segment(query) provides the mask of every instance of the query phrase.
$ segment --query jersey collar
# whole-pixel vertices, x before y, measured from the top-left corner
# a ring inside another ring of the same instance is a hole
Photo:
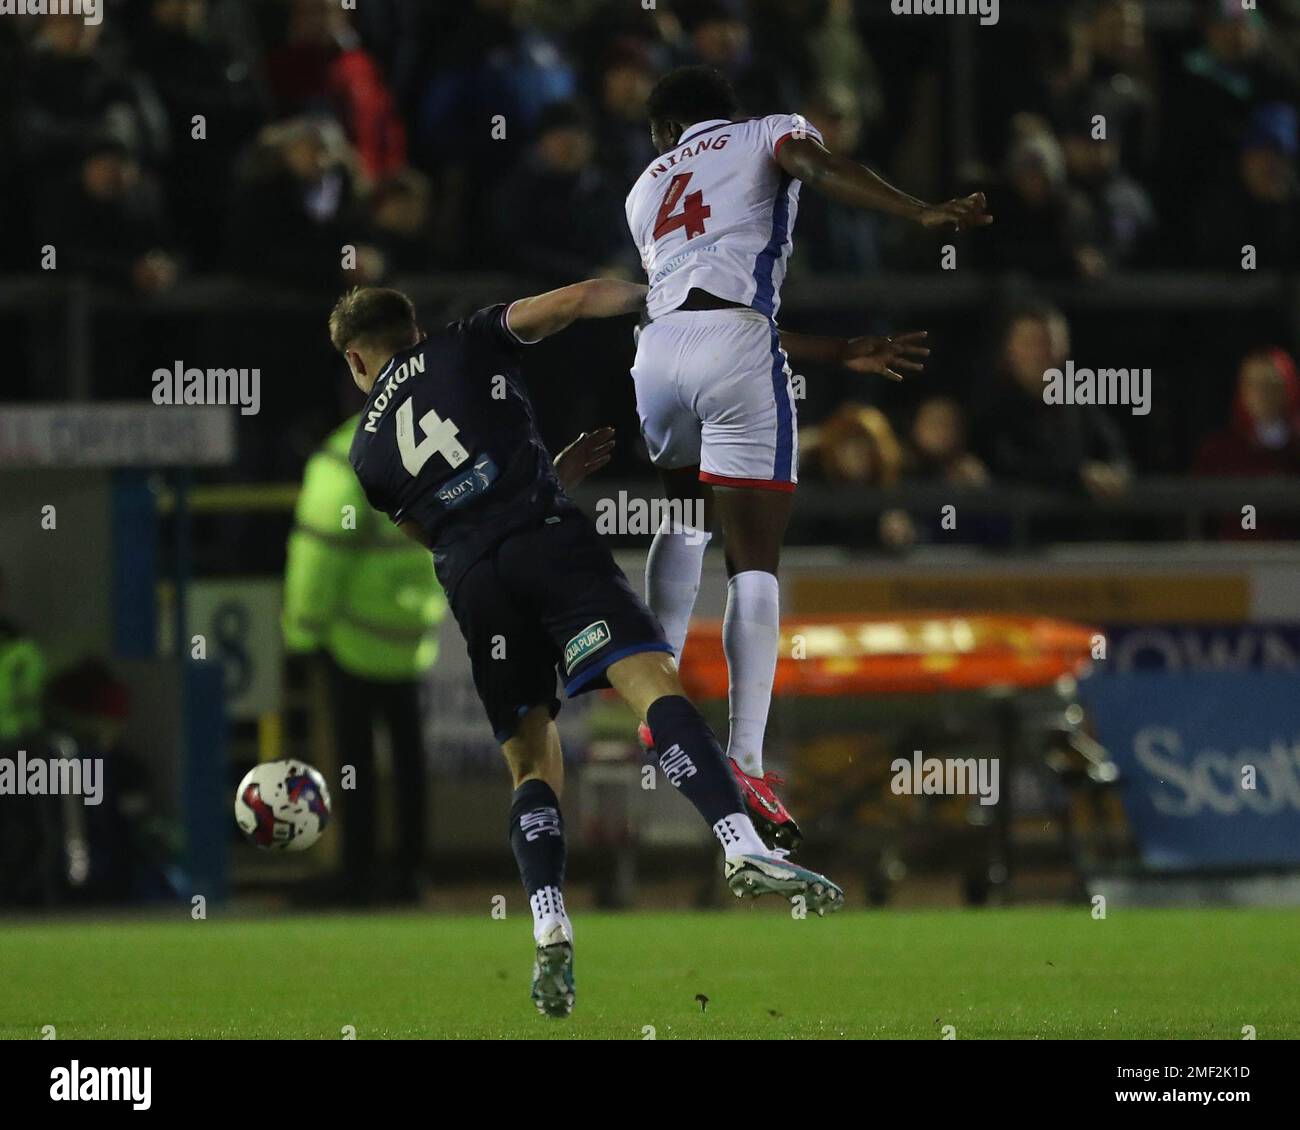
[[[368,398],[367,403],[372,399],[374,399],[381,389],[383,384],[394,369],[399,354],[394,354],[381,368],[377,375]]]
[[[399,358],[408,350],[403,350],[395,354],[382,366],[368,395],[366,404],[368,405],[377,398],[389,376],[394,371]]]
[[[703,133],[733,123],[728,119],[711,119],[696,123],[688,128],[679,139],[678,145],[684,144]]]

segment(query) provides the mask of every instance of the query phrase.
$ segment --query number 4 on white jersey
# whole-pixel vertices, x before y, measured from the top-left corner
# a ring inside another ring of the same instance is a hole
[[[419,422],[419,427],[426,437],[417,443],[412,400],[408,399],[399,406],[396,415],[396,428],[398,445],[404,467],[413,477],[418,475],[422,468],[433,455],[441,453],[453,469],[468,461],[469,453],[457,440],[458,428],[452,420],[443,420],[433,409],[425,413]]]

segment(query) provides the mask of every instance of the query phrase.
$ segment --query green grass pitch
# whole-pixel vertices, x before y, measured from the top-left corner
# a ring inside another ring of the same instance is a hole
[[[1093,920],[1087,907],[969,911],[849,911],[821,920],[795,921],[777,904],[713,913],[585,913],[575,916],[577,1009],[566,1022],[539,1017],[527,997],[532,937],[527,919],[425,915],[294,916],[222,920],[220,908],[207,921],[142,919],[0,925],[0,1037],[38,1040],[43,1026],[54,1025],[58,1038],[342,1038],[344,1026],[355,1026],[356,1038],[651,1038],[735,1038],[937,1038],[952,1024],[956,1038],[1241,1038],[1243,1025],[1254,1025],[1259,1039],[1300,1038],[1300,996],[1294,965],[1300,949],[1300,910],[1113,910],[1105,920]]]

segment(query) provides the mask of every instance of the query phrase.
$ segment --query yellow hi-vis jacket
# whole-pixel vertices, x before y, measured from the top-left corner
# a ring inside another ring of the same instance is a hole
[[[289,539],[284,594],[283,630],[286,648],[293,653],[325,649],[343,669],[359,677],[382,681],[414,680],[430,668],[437,656],[437,627],[446,612],[446,599],[437,581],[430,552],[409,539],[382,514],[371,508],[347,457],[357,422],[356,416],[338,428],[308,462],[296,510],[296,525]]]
[[[42,698],[46,669],[44,658],[39,648],[33,640],[9,629],[7,625],[0,625],[0,741],[23,738],[32,734],[39,729],[42,721]]]

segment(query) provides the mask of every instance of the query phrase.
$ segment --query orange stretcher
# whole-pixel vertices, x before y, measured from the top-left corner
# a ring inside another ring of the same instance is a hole
[[[783,618],[774,689],[775,697],[831,697],[880,694],[937,693],[1002,687],[1023,690],[1049,686],[1062,676],[1081,676],[1088,670],[1098,629],[1044,617],[1003,615],[924,613],[885,617],[828,616]],[[729,687],[720,620],[693,621],[681,665],[681,676],[688,695],[699,701],[725,698]]]

